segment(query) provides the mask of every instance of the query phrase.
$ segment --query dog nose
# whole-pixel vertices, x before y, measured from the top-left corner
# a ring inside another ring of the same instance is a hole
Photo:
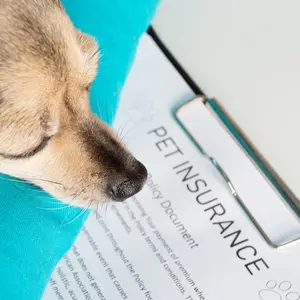
[[[123,177],[112,184],[111,183],[110,189],[110,193],[112,197],[113,201],[120,202],[121,202],[133,196],[142,190],[143,187],[146,181],[148,174],[147,170],[143,164],[139,162],[138,161],[135,167],[135,171],[130,174],[130,176],[121,176]]]

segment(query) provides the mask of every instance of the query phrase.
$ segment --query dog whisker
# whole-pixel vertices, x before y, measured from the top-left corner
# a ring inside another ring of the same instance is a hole
[[[37,207],[37,209],[39,209],[49,211],[54,211],[61,210],[72,207],[70,205],[66,205],[63,207],[58,207],[54,208],[46,207]]]
[[[70,204],[70,210],[63,220],[60,226],[61,229],[64,225],[64,223],[70,214],[75,208],[75,206],[71,206]],[[83,188],[82,191],[79,193],[74,195],[73,199],[69,202],[72,203],[73,203],[79,195],[80,197],[81,195],[84,190]]]
[[[107,218],[107,215],[109,203],[107,200],[105,203],[105,218]]]
[[[124,120],[123,123],[122,123],[117,131],[117,135],[120,139],[121,140],[122,140],[122,136],[123,132],[127,125],[129,121],[128,119],[126,120]]]
[[[73,218],[73,219],[62,226],[61,227],[61,228],[71,224],[73,223],[85,213],[87,212],[92,204],[93,201],[90,201],[88,206],[84,209],[81,209],[81,210],[78,215]]]
[[[62,202],[60,201],[63,201],[63,199],[59,200],[55,199],[51,197],[50,198],[46,196],[38,196],[36,197],[42,199],[46,200],[47,203],[62,205],[66,204]]]
[[[26,177],[26,180],[31,181],[40,181],[49,183],[54,184],[55,184],[63,186],[63,184],[55,181],[45,179],[39,178],[34,178],[36,177],[32,178]]]
[[[98,201],[98,207],[99,205],[100,204],[100,211],[99,213],[98,209],[97,207],[97,211],[99,214],[99,215],[103,216],[103,214],[105,202],[104,203],[100,203]]]
[[[96,49],[96,50],[90,57],[90,59],[92,59],[97,55],[100,53],[100,49]]]
[[[29,184],[30,183],[23,180],[21,180],[10,178],[5,178],[1,177],[0,181],[1,180],[12,182],[17,189],[22,192],[27,192],[27,191],[39,193],[46,193],[43,190],[36,186],[33,186]],[[26,184],[22,186],[17,184]]]
[[[25,191],[23,190],[39,193],[44,193],[46,192],[39,187],[30,185],[29,182],[31,180],[38,180],[55,184],[63,186],[61,183],[56,182],[48,180],[35,178],[27,178],[23,180],[22,179],[12,178],[6,177],[8,178],[2,177],[1,176],[0,180],[3,180],[8,181],[14,183],[18,183],[27,184],[23,186],[18,186],[19,190]],[[26,188],[26,189],[23,188],[27,187]],[[16,184],[15,186],[17,186]]]
[[[135,125],[128,129],[128,131],[124,133],[125,134],[121,137],[121,141],[123,141],[127,135],[139,125],[139,123],[136,123]]]
[[[10,182],[23,183],[23,184],[26,183],[28,183],[24,180],[14,178],[10,178],[2,177],[1,175],[1,180],[10,181]]]
[[[64,224],[66,220],[71,213],[74,209],[74,208],[76,208],[71,206],[68,213],[67,214],[61,223],[60,228],[61,230],[65,225]]]
[[[100,119],[104,119],[102,117],[102,114],[99,101],[96,101],[98,109],[98,115],[102,118]]]
[[[106,115],[106,122],[108,125],[110,118],[108,112],[108,101],[105,101]]]

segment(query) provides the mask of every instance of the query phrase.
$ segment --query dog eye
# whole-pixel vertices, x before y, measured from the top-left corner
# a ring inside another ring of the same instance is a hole
[[[47,136],[42,139],[39,145],[24,152],[19,154],[12,154],[0,153],[0,156],[7,159],[22,159],[31,157],[45,149],[51,139],[54,135],[52,136]]]

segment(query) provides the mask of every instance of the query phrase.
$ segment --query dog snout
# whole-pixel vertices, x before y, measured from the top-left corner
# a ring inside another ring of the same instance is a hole
[[[148,174],[147,170],[143,164],[137,161],[134,167],[134,171],[128,172],[128,174],[121,175],[116,179],[111,182],[108,189],[108,193],[110,197],[111,197],[113,201],[120,202],[124,201],[129,198],[141,191],[146,181]]]

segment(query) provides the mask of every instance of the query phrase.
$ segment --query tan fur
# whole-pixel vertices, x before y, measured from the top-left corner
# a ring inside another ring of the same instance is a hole
[[[135,171],[132,166],[136,161],[119,142],[107,126],[93,115],[89,106],[89,87],[96,75],[98,66],[98,46],[94,39],[75,29],[58,0],[0,0],[0,172],[25,179],[41,187],[56,197],[70,203],[80,205],[89,201],[100,202],[107,199],[105,188],[110,180],[118,177],[121,172],[125,177]],[[43,149],[34,155],[25,157],[47,137],[51,138]],[[110,164],[104,159],[109,156]]]

